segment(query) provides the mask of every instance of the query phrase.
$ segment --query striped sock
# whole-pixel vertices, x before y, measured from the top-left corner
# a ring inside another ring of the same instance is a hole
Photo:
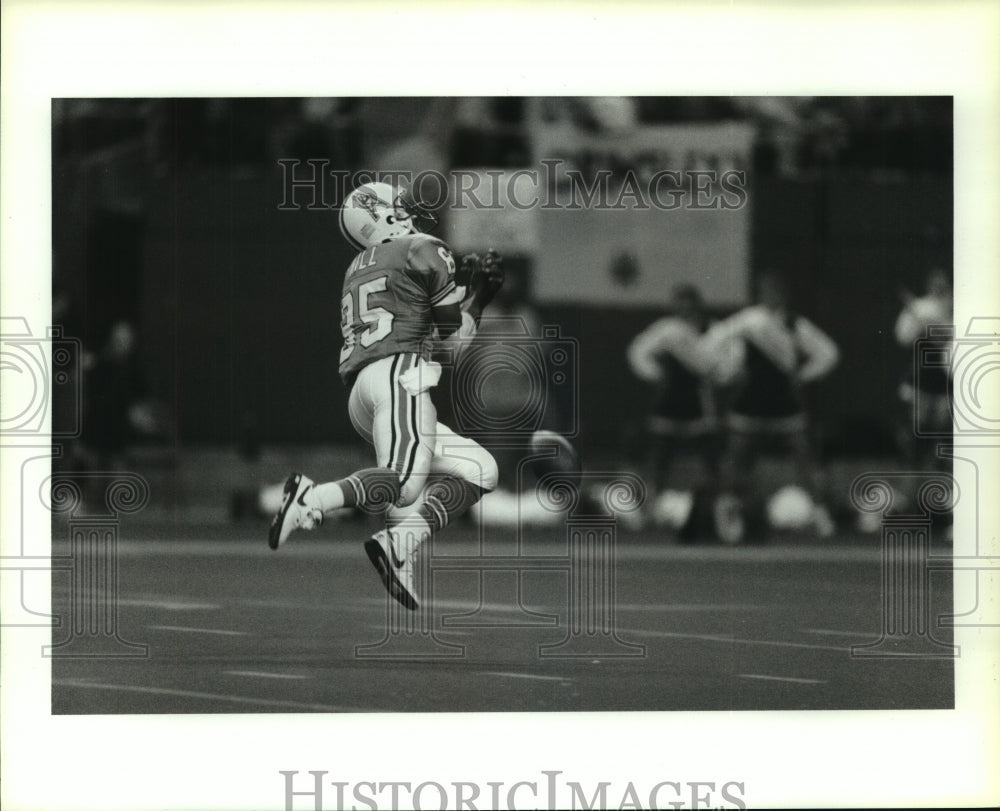
[[[367,512],[382,513],[398,500],[400,493],[400,483],[398,475],[388,468],[371,468],[358,471],[344,479],[313,487],[306,498],[325,513],[336,509],[357,507]]]
[[[423,502],[418,511],[419,515],[425,520],[432,531],[436,531],[444,527],[453,519],[460,516],[481,499],[486,490],[463,479],[454,477],[445,477],[436,481],[427,488]]]

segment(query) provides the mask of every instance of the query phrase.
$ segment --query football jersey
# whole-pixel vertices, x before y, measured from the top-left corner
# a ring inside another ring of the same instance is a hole
[[[834,342],[806,318],[795,315],[780,316],[761,305],[747,307],[712,327],[706,337],[706,343],[712,353],[731,364],[737,359],[742,372],[742,383],[732,405],[733,412],[758,417],[783,417],[801,412],[803,407],[797,383],[819,379],[829,373],[838,362],[839,352]]]
[[[915,343],[918,339],[925,338],[924,351],[931,349],[946,357],[950,355],[952,349],[950,340],[939,336],[935,341],[929,342],[929,328],[952,324],[952,303],[950,298],[928,295],[910,301],[900,314],[895,324],[895,333],[898,343],[914,352],[918,351]],[[948,394],[950,370],[947,365],[936,366],[921,364],[920,373],[914,380],[914,364],[911,359],[906,366],[903,380],[908,385],[916,384],[919,389],[927,393]]]
[[[703,350],[701,339],[702,331],[683,319],[675,317],[665,317],[655,322],[633,340],[626,356],[635,375],[648,382],[658,384],[657,396],[654,405],[654,414],[673,420],[695,420],[708,416],[711,409],[705,380],[712,361]]]
[[[445,242],[424,234],[402,236],[368,248],[356,256],[345,273],[341,302],[341,327],[343,338],[339,367],[342,378],[349,384],[364,366],[378,359],[399,353],[427,353],[427,343],[434,330],[431,307],[457,302],[461,296],[455,285],[455,260]]]

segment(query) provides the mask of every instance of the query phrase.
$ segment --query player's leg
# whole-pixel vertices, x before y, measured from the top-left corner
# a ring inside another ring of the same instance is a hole
[[[436,414],[428,394],[412,396],[401,383],[400,377],[418,362],[415,354],[400,354],[376,361],[362,369],[349,396],[349,413],[352,423],[359,434],[375,445],[377,461],[375,467],[359,470],[340,480],[318,484],[301,474],[293,473],[286,482],[283,503],[272,524],[268,542],[277,549],[295,529],[311,529],[321,523],[323,515],[344,508],[359,508],[369,512],[382,513],[397,502],[413,500],[421,489],[429,467]],[[422,443],[419,436],[428,433],[429,437]]]
[[[735,544],[743,540],[745,525],[743,513],[743,503],[753,466],[755,451],[753,437],[744,424],[731,421],[720,466],[720,491],[714,505],[714,521],[717,535],[724,543]]]
[[[414,550],[440,530],[465,513],[487,493],[496,488],[498,474],[497,463],[489,452],[474,440],[459,435],[443,424],[435,425],[435,444],[430,466],[431,480],[422,491],[419,498],[410,505],[400,505],[390,510],[387,519],[387,530],[394,540],[408,548]]]
[[[812,523],[818,535],[822,537],[828,537],[834,534],[836,527],[825,504],[824,487],[820,467],[813,452],[805,424],[788,433],[787,440],[793,459],[797,484],[808,492],[813,502],[813,512]]]
[[[389,506],[387,514],[407,508],[417,500],[424,487],[430,472],[436,433],[436,410],[427,391],[419,383],[420,374],[406,376],[406,372],[419,366],[419,357],[412,355],[401,364],[389,396],[381,398],[374,411],[372,438],[380,468],[392,470],[396,474],[399,487],[398,496]],[[407,608],[415,609],[418,605],[413,583],[415,557],[422,538],[406,533],[393,533],[382,530],[365,543],[365,551],[390,594]]]
[[[402,501],[388,511],[385,531],[378,532],[366,545],[366,550],[392,596],[408,609],[416,610],[419,598],[413,585],[416,551],[437,532],[465,512],[497,485],[497,464],[491,454],[473,440],[458,435],[439,422],[434,428],[435,450],[429,465],[430,480],[425,473],[421,481],[427,482],[414,502]]]
[[[657,494],[661,492],[666,485],[677,448],[676,436],[671,425],[667,424],[665,420],[661,420],[655,423],[650,422],[648,437],[649,444],[647,464],[649,489],[651,493]]]
[[[376,454],[376,467],[359,471],[339,481],[315,486],[312,494],[315,504],[325,512],[356,506],[369,512],[383,512],[395,503],[411,503],[420,491],[429,468],[433,445],[436,410],[427,393],[412,394],[401,382],[401,378],[420,361],[417,355],[409,352],[381,360],[363,369],[349,399],[349,414],[356,431],[374,446]],[[369,493],[367,485],[371,482],[379,483],[385,480],[392,482],[392,492],[381,498],[379,493]]]
[[[724,448],[723,441],[723,436],[716,426],[711,426],[705,432],[698,434],[695,440],[695,449],[702,466],[705,479],[705,490],[714,493],[718,491],[720,485],[721,467]]]

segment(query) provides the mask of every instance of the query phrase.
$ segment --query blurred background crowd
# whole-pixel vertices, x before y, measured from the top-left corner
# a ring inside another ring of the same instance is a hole
[[[425,149],[438,155],[422,161],[422,167],[522,167],[531,155],[529,117],[533,113],[548,121],[569,121],[585,132],[621,133],[637,126],[697,122],[749,121],[756,129],[752,167],[758,174],[794,178],[814,177],[825,172],[852,173],[892,177],[951,172],[952,160],[952,106],[950,97],[665,97],[386,99],[334,98],[282,99],[56,99],[53,103],[53,153],[56,161],[116,164],[121,173],[169,170],[187,166],[222,166],[254,172],[269,169],[278,158],[327,158],[338,168],[373,168],[371,157],[417,136],[433,141]]]

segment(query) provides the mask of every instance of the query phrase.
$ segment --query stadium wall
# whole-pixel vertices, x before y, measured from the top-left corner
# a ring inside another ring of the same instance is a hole
[[[345,394],[336,373],[339,343],[338,285],[352,254],[337,233],[335,213],[328,210],[279,211],[283,192],[281,174],[232,179],[227,172],[181,174],[155,191],[146,231],[141,301],[144,347],[152,390],[173,409],[182,441],[236,442],[252,431],[263,441],[323,443],[355,440],[345,414]],[[951,263],[952,193],[950,177],[920,179],[758,180],[752,185],[751,267],[780,269],[790,274],[801,311],[837,339],[842,351],[842,366],[810,393],[825,438],[840,447],[868,452],[894,429],[897,383],[908,359],[891,338],[902,287],[917,292],[930,266]],[[648,401],[648,392],[630,374],[622,358],[629,339],[659,314],[655,309],[548,303],[539,308],[544,323],[560,324],[561,334],[580,340],[581,427],[586,449],[629,448]]]

